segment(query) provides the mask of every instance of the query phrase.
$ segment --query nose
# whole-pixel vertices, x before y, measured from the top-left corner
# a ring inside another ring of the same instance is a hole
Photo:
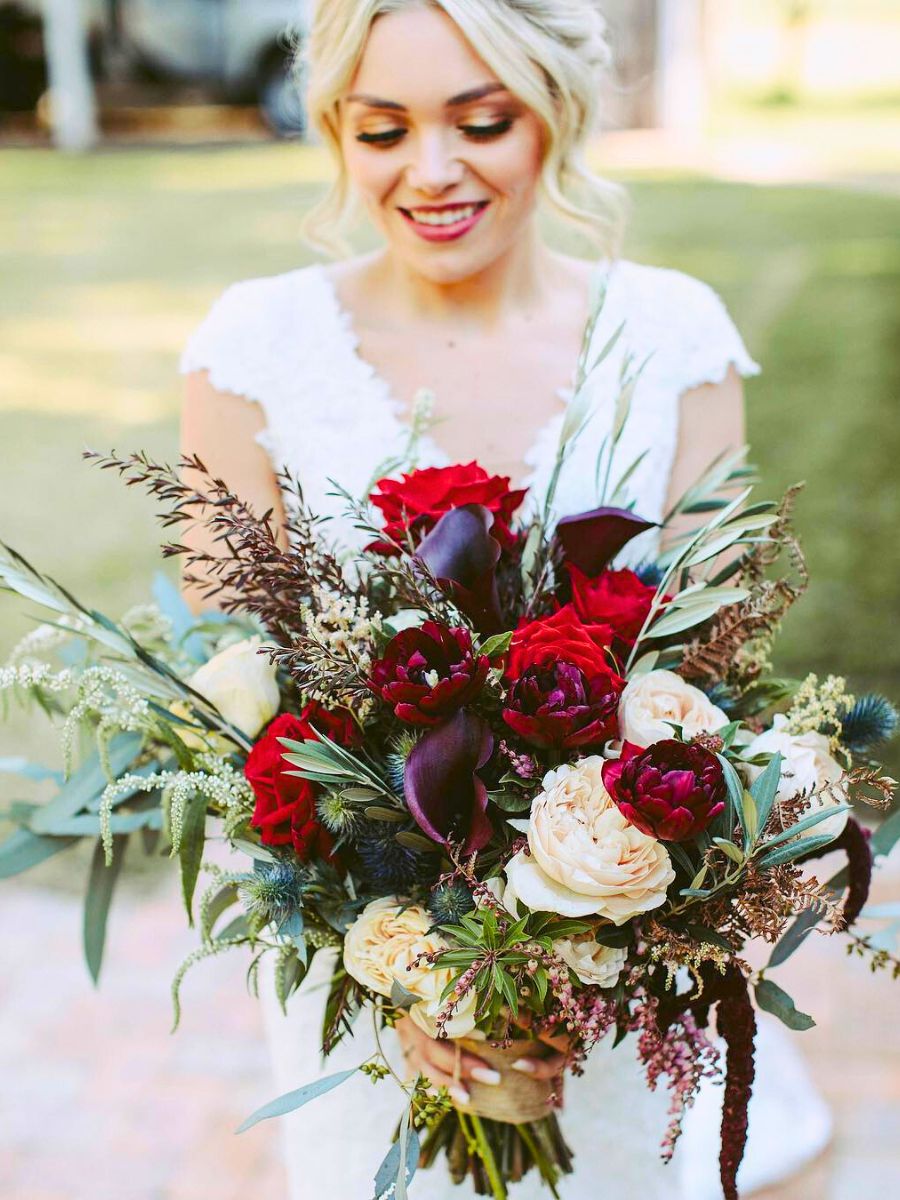
[[[407,169],[407,181],[411,188],[430,196],[437,196],[461,182],[464,174],[463,164],[451,154],[443,130],[422,132],[416,140],[413,155]]]

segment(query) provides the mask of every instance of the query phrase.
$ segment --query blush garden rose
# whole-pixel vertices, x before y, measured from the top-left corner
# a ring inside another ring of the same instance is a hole
[[[259,653],[262,638],[255,636],[232,644],[211,658],[188,679],[189,685],[213,704],[225,719],[249,738],[255,737],[263,727],[278,712],[280,697],[275,668],[264,655]]]
[[[545,775],[543,789],[533,801],[528,830],[528,851],[522,850],[506,865],[506,875],[517,897],[531,909],[555,912],[568,917],[601,916],[619,925],[662,904],[675,874],[665,847],[630,824],[609,797],[602,779],[603,758],[591,756],[573,765],[565,765]]]
[[[709,700],[704,693],[673,672],[665,670],[652,670],[630,681],[624,689],[619,706],[619,723],[621,739],[645,748],[658,741],[672,738],[674,733],[671,722],[681,726],[686,740],[705,732],[714,732],[729,722],[726,714]]]
[[[820,809],[845,804],[848,798],[847,789],[841,782],[845,772],[831,754],[828,737],[813,730],[796,736],[786,731],[787,717],[783,714],[776,714],[771,728],[758,736],[748,745],[744,753],[748,759],[760,754],[781,752],[784,760],[777,793],[778,802],[789,799],[800,792],[815,793],[814,805]],[[814,832],[838,837],[844,831],[850,813],[843,811],[823,819],[816,827]],[[764,769],[751,766],[746,769],[751,781]]]
[[[395,983],[421,1000],[410,1007],[409,1015],[415,1023],[432,1037],[437,1033],[436,1019],[442,1007],[441,996],[453,973],[448,969],[435,969],[418,957],[445,949],[447,944],[433,931],[434,919],[423,907],[402,903],[398,897],[388,896],[370,902],[349,928],[344,939],[343,960],[345,969],[357,982],[390,999]],[[475,1028],[476,993],[470,992],[463,1000],[445,1027],[448,1037],[457,1038],[470,1035]]]

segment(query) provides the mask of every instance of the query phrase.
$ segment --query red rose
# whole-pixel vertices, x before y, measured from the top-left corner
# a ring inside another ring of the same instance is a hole
[[[259,831],[263,844],[274,846],[292,845],[298,858],[303,862],[314,857],[331,859],[334,844],[331,836],[318,821],[316,813],[316,798],[320,790],[314,783],[288,773],[294,769],[283,758],[284,748],[277,739],[281,737],[299,741],[316,740],[316,730],[340,744],[349,745],[357,739],[356,728],[348,714],[328,711],[315,702],[305,707],[299,717],[289,714],[279,715],[252,748],[245,765],[245,775],[257,799],[251,823]]]
[[[549,667],[561,662],[569,663],[579,668],[589,680],[599,674],[614,674],[608,651],[614,636],[613,628],[606,624],[587,624],[580,619],[572,605],[566,605],[550,616],[520,623],[514,634],[509,651],[506,675],[511,680],[519,679],[527,669],[533,667]]]
[[[474,656],[471,634],[465,627],[449,627],[427,620],[421,627],[409,628],[396,635],[387,646],[383,657],[374,663],[371,670],[369,685],[385,702],[393,706],[394,714],[401,720],[417,725],[428,726],[437,724],[476,697],[483,687],[490,665],[485,655]]]
[[[504,548],[509,548],[515,541],[509,526],[513,515],[527,493],[523,490],[511,490],[509,477],[491,476],[474,461],[468,464],[417,470],[397,480],[386,478],[379,480],[369,498],[385,517],[384,533],[394,541],[404,545],[409,534],[416,544],[432,529],[441,516],[452,509],[474,504],[482,505],[495,515],[492,534]],[[382,553],[396,553],[390,542],[376,541],[366,548]]]
[[[572,604],[579,617],[586,622],[602,622],[611,626],[619,642],[630,649],[638,635],[650,610],[656,589],[643,583],[637,575],[629,569],[607,570],[591,579],[573,564],[567,564],[572,588]]]

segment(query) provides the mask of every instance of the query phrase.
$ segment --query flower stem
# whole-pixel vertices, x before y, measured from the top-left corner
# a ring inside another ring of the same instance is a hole
[[[467,1118],[472,1128],[479,1156],[482,1161],[490,1183],[494,1200],[508,1200],[508,1193],[501,1176],[483,1125],[479,1117],[474,1113],[468,1113]]]

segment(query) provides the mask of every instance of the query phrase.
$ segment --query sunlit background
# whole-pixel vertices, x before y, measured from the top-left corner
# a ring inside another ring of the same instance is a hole
[[[177,448],[179,349],[218,291],[236,279],[288,270],[311,260],[298,235],[300,216],[328,176],[323,151],[303,137],[304,109],[285,70],[288,20],[304,31],[295,0],[115,0],[0,3],[0,537],[11,543],[91,605],[114,614],[145,598],[160,561],[150,503],[79,460],[82,447],[140,449],[171,459]],[[775,665],[792,674],[843,672],[857,692],[877,688],[900,700],[898,531],[900,527],[900,12],[887,0],[607,0],[617,66],[606,92],[606,128],[591,151],[597,168],[627,185],[633,202],[627,257],[696,274],[719,290],[764,372],[746,388],[749,430],[765,496],[805,479],[798,520],[813,577],[811,589],[786,622]],[[70,852],[2,888],[0,1015],[0,1195],[35,1200],[227,1200],[284,1195],[274,1128],[233,1137],[235,1124],[270,1093],[262,1035],[239,961],[206,964],[186,984],[186,1025],[169,1039],[168,980],[195,937],[183,929],[173,866],[134,852],[111,918],[104,978],[95,994],[78,957],[85,862]],[[812,939],[781,979],[819,1026],[798,1036],[837,1121],[833,1146],[799,1178],[765,1194],[773,1199],[857,1200],[900,1180],[900,1034],[897,987],[822,939]],[[0,755],[57,764],[55,738],[38,720],[13,711],[0,731]],[[1,598],[0,660],[30,624],[12,600]],[[876,888],[878,901],[900,900],[900,865],[891,862]],[[18,779],[0,774],[3,802],[33,795]]]

